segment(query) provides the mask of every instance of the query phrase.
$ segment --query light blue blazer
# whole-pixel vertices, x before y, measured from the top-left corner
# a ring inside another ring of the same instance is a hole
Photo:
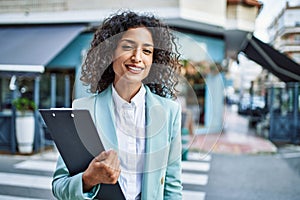
[[[176,102],[170,99],[164,98],[152,93],[148,87],[144,86],[146,89],[146,143],[145,166],[142,185],[142,200],[176,200],[182,199],[181,164],[181,112],[180,105]],[[111,149],[118,151],[118,141],[116,135],[112,95],[112,85],[98,95],[90,97],[78,99],[73,102],[73,108],[78,109],[87,109],[89,110],[96,125],[103,144],[106,150]],[[59,157],[52,184],[53,194],[59,199],[67,200],[92,199],[94,198],[101,186],[101,183],[89,193],[82,193],[82,173],[72,176],[70,176],[63,160]]]

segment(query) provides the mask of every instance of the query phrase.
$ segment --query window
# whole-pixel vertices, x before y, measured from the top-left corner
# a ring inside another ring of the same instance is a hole
[[[75,74],[75,70],[74,69],[56,70],[50,69],[52,70],[46,70],[46,72],[41,76],[40,87],[40,108],[61,107],[71,107],[73,87]]]

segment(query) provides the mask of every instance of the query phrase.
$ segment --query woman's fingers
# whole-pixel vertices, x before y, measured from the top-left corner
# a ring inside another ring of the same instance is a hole
[[[95,159],[96,161],[100,162],[106,159],[108,155],[108,152],[106,151],[101,152],[97,157],[96,155]]]
[[[116,151],[112,150],[102,152],[97,156],[95,158],[92,162],[88,169],[88,170],[93,177],[93,182],[101,183],[114,184],[116,183],[120,174],[120,162]]]
[[[116,168],[114,169],[118,170],[120,166],[118,155],[116,151],[112,150],[111,150],[107,152],[107,158],[104,162],[106,163],[113,168]]]

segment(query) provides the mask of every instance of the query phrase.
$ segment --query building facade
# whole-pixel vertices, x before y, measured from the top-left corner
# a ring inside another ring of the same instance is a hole
[[[268,73],[265,79],[266,83],[266,89],[268,96],[268,108],[270,112],[269,118],[261,123],[259,127],[260,131],[264,135],[275,141],[282,141],[294,143],[300,143],[300,133],[299,135],[300,125],[299,121],[300,117],[300,83],[300,78],[296,77],[293,81],[284,81],[272,74]],[[274,19],[268,28],[268,31],[271,45],[280,52],[285,55],[296,64],[291,63],[286,67],[290,67],[290,71],[297,75],[300,75],[300,2],[287,1],[286,4]],[[265,127],[265,135],[263,132]],[[267,124],[267,127],[262,125]]]
[[[286,5],[270,25],[268,29],[269,34],[271,42],[274,46],[277,49],[281,52],[287,55],[292,59],[299,64],[300,62],[300,17],[299,19],[300,13],[300,4],[291,6],[289,4],[287,1]]]
[[[221,130],[223,123],[225,76],[228,60],[236,58],[236,53],[246,33],[254,31],[254,22],[260,8],[261,4],[254,0],[212,0],[208,5],[206,1],[186,0],[147,1],[143,0],[122,1],[92,0],[44,0],[40,1],[18,0],[13,1],[3,0],[0,4],[0,34],[3,38],[1,43],[8,45],[2,47],[0,55],[0,90],[1,112],[9,116],[9,110],[11,109],[12,91],[7,87],[10,83],[13,75],[17,76],[16,82],[18,90],[14,95],[25,96],[35,100],[39,108],[62,107],[70,107],[73,99],[89,95],[79,81],[80,67],[96,27],[100,24],[103,19],[121,8],[124,10],[129,9],[140,12],[150,12],[162,18],[177,34],[182,48],[180,49],[184,60],[191,63],[199,82],[188,82],[184,76],[185,83],[192,89],[192,100],[190,105],[195,113],[195,123],[199,124],[203,132],[212,132]],[[37,68],[42,70],[32,70]]]

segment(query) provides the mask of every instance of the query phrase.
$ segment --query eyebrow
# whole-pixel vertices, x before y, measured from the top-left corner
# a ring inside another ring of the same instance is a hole
[[[119,41],[122,42],[127,42],[131,44],[136,44],[136,42],[132,40],[128,39],[123,39]],[[144,43],[143,46],[150,47],[154,47],[154,45],[149,43]]]

